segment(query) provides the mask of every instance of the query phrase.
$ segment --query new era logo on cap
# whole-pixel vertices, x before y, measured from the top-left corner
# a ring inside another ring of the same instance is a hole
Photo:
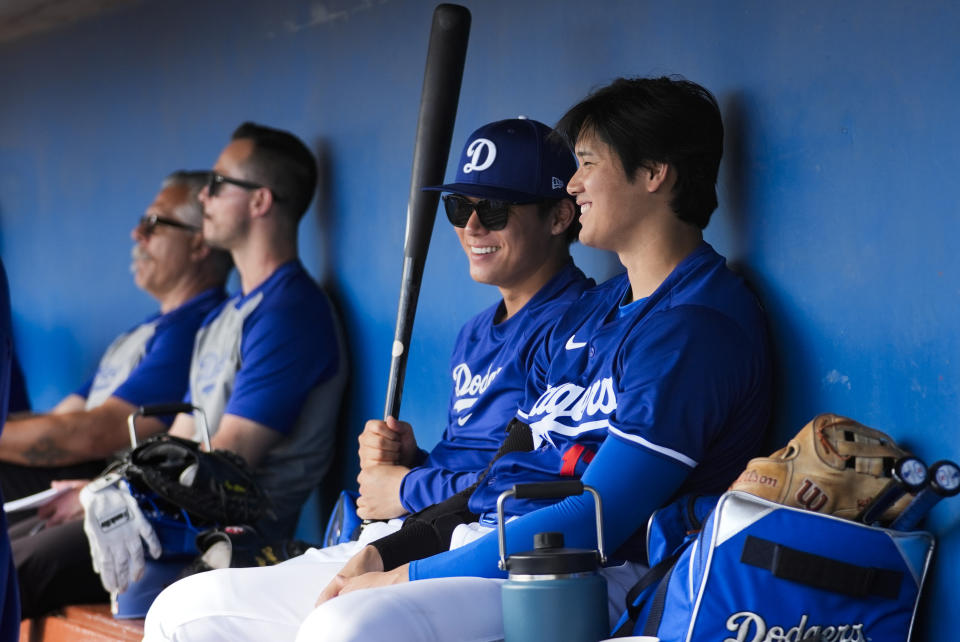
[[[552,188],[556,190],[564,188],[565,182],[560,179],[554,176],[555,177],[551,177],[551,184]]]

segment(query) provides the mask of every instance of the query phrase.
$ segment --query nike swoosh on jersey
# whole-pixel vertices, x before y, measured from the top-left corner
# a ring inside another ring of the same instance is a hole
[[[459,426],[463,426],[470,418],[473,414],[471,413],[461,417],[458,417],[457,422]]]
[[[581,348],[587,345],[587,342],[575,342],[575,335],[571,335],[568,339],[565,345],[566,350],[573,350]]]

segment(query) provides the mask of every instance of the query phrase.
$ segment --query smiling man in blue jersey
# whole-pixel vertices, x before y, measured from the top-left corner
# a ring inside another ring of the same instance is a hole
[[[524,395],[526,375],[533,356],[551,326],[591,282],[573,264],[568,249],[578,230],[576,205],[564,189],[576,166],[570,147],[550,137],[551,128],[535,120],[520,118],[489,123],[473,132],[463,147],[454,182],[433,188],[445,192],[444,209],[469,262],[470,275],[475,281],[496,286],[503,298],[467,322],[459,332],[450,361],[451,393],[447,411],[446,427],[439,443],[428,453],[417,448],[411,425],[391,419],[370,420],[360,438],[360,516],[385,519],[424,509],[473,485],[506,436],[506,429]],[[177,629],[179,621],[188,620],[179,634],[208,639],[282,639],[293,635],[301,619],[312,609],[314,598],[297,589],[262,597],[257,613],[266,617],[223,618],[238,603],[246,603],[245,589],[255,589],[259,574],[250,575],[251,568],[204,573],[184,580],[161,595],[148,617],[148,639],[163,639],[168,626]],[[365,526],[359,541],[308,551],[305,555],[273,568],[271,585],[284,583],[279,576],[291,577],[295,586],[318,565],[337,571],[352,554],[371,541],[400,528],[400,519]],[[275,612],[290,614],[280,624]],[[275,609],[263,601],[278,598]]]
[[[360,438],[359,517],[374,519],[392,518],[436,504],[473,484],[506,436],[505,428],[522,396],[530,356],[542,340],[545,331],[591,282],[573,265],[568,248],[578,231],[575,204],[565,192],[565,185],[577,167],[569,147],[549,139],[551,128],[535,120],[518,118],[488,123],[471,134],[457,163],[456,181],[432,189],[448,192],[443,198],[444,209],[468,258],[471,277],[478,282],[497,286],[502,299],[467,322],[458,334],[450,362],[450,376],[453,383],[443,436],[429,453],[418,448],[410,425],[393,419],[368,421]]]
[[[616,252],[627,272],[584,294],[561,319],[535,357],[526,395],[510,436],[526,433],[530,451],[508,452],[494,462],[469,496],[447,501],[453,508],[433,513],[459,517],[478,538],[459,547],[427,557],[421,540],[402,541],[405,529],[361,550],[320,594],[320,603],[299,629],[298,640],[406,639],[455,641],[502,637],[497,537],[475,521],[495,510],[497,496],[515,483],[579,477],[602,495],[606,544],[618,562],[602,570],[609,588],[611,621],[623,610],[625,593],[643,570],[642,537],[644,524],[652,511],[684,492],[719,492],[726,488],[760,444],[770,411],[770,366],[764,318],[757,300],[701,236],[717,203],[715,187],[723,145],[723,129],[717,101],[701,86],[675,78],[617,80],[572,108],[559,122],[558,131],[574,144],[580,166],[567,188],[581,207],[582,243]],[[551,504],[517,500],[508,512],[517,517],[505,525],[508,541],[529,545],[537,532],[562,531],[567,547],[592,548],[594,543],[592,499],[585,495]]]

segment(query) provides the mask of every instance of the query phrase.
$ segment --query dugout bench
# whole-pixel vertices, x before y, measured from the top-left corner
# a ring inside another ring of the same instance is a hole
[[[51,614],[43,617],[22,621],[20,631],[20,642],[138,642],[142,640],[144,628],[142,620],[120,620],[114,619],[107,604],[67,606],[62,612]]]

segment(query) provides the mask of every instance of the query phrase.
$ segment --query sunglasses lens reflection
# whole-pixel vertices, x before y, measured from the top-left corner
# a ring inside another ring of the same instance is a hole
[[[464,228],[475,210],[482,226],[491,231],[497,231],[502,229],[506,226],[510,204],[502,201],[486,200],[481,200],[475,203],[461,196],[451,194],[443,197],[446,214],[452,225],[460,228]]]
[[[466,199],[453,195],[448,195],[444,197],[445,210],[451,224],[457,227],[465,227],[473,209],[473,204]]]

